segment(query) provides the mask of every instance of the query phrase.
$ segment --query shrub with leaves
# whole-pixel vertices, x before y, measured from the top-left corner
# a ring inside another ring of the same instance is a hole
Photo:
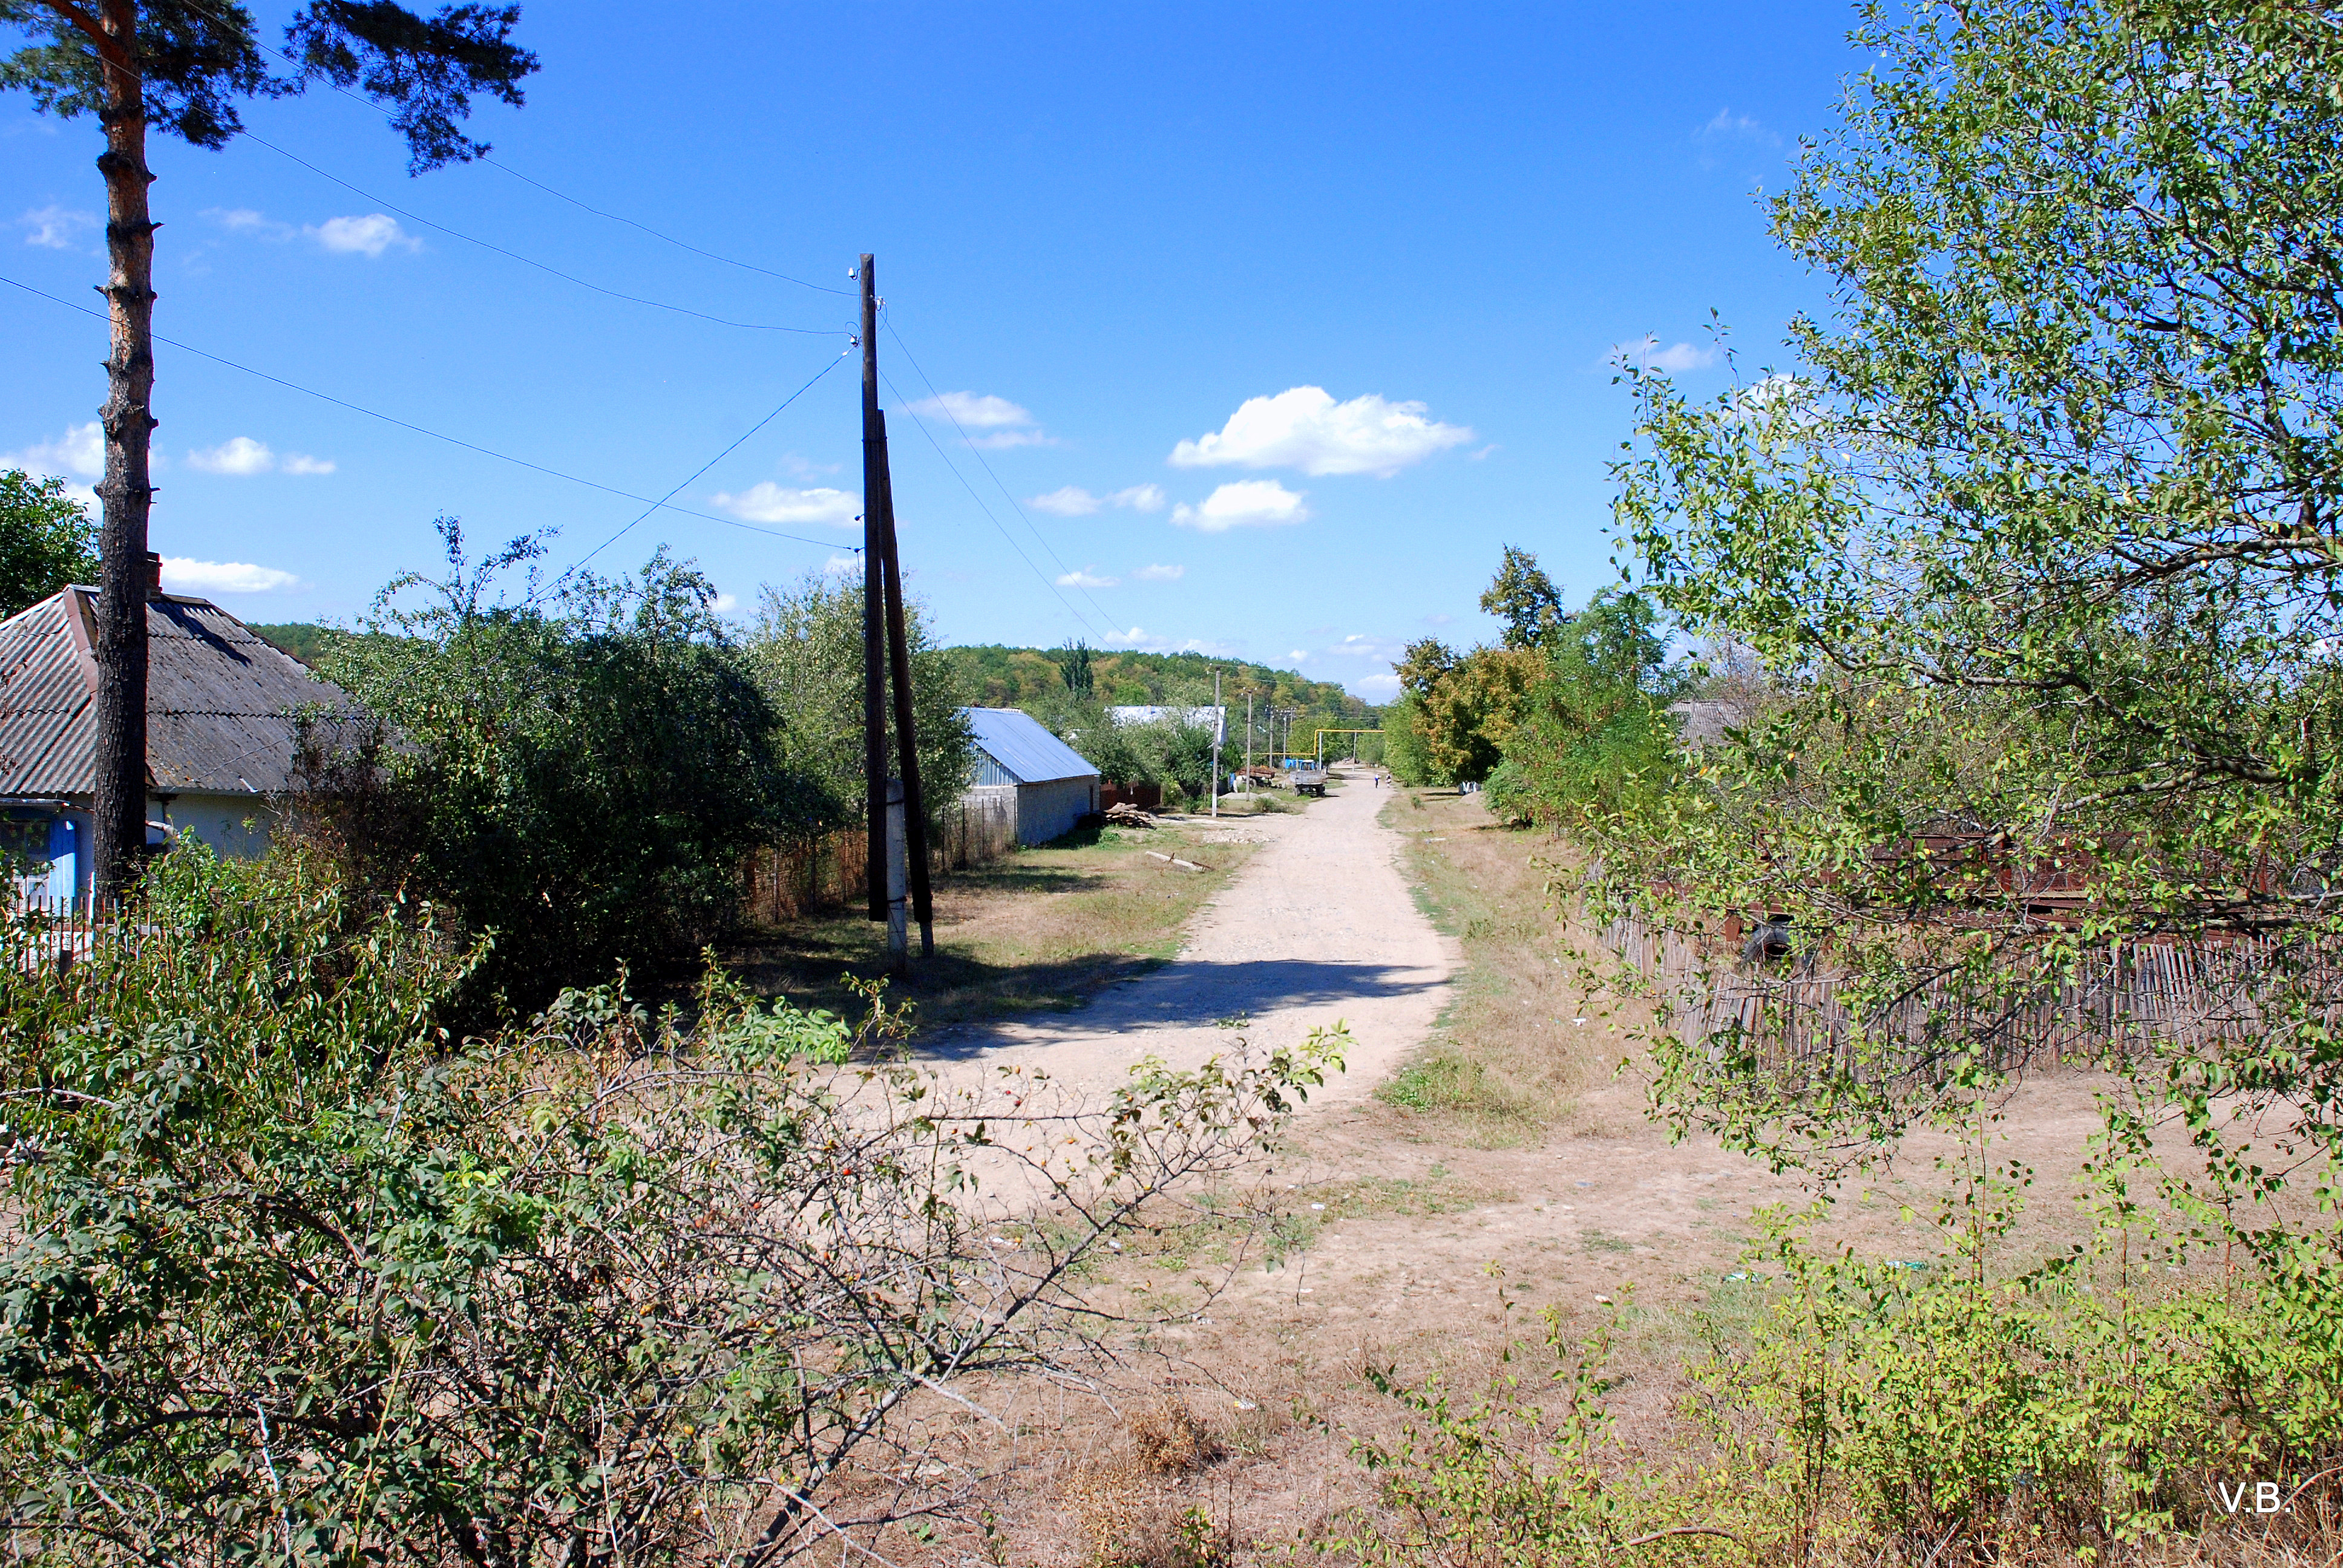
[[[1078,1366],[1101,1322],[1070,1292],[1069,1274],[1140,1210],[1242,1174],[1334,1060],[1332,1044],[1176,1073],[1151,1061],[1095,1104],[1067,1101],[1031,1077],[959,1086],[886,1059],[896,1019],[877,994],[862,1024],[757,1003],[711,974],[689,1007],[650,1017],[617,989],[569,993],[523,1027],[462,1040],[437,1021],[481,953],[449,944],[427,909],[362,913],[321,859],[223,864],[191,848],[159,861],[136,919],[103,932],[69,971],[0,969],[11,1224],[0,1271],[0,1518],[20,1559],[57,1563],[392,1563],[537,1565],[710,1559],[772,1563],[842,1532],[955,1509],[965,1475],[906,1418],[922,1400],[970,1409],[970,1379]],[[892,1478],[878,1489],[839,1486],[871,1471]]]

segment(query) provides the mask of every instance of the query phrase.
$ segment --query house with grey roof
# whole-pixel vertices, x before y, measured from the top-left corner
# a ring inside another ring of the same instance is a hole
[[[973,788],[979,790],[1014,790],[1018,839],[1026,845],[1046,843],[1072,829],[1083,816],[1099,810],[1100,780],[1099,770],[1030,715],[1014,709],[969,708],[962,711],[970,722],[975,756]]]
[[[248,857],[265,852],[294,786],[300,716],[307,711],[345,724],[360,717],[356,701],[207,599],[162,593],[157,583],[146,604],[148,643],[147,819],[150,845],[196,838],[224,855]],[[90,888],[96,742],[96,589],[76,585],[0,621],[0,846],[12,853],[18,897],[54,908],[86,905]]]

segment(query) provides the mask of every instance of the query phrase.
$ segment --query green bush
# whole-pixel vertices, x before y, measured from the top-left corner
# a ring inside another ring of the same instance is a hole
[[[70,970],[0,963],[0,1102],[7,1105],[8,1247],[0,1257],[0,1520],[16,1560],[51,1567],[123,1563],[773,1563],[840,1526],[920,1516],[950,1503],[956,1469],[897,1431],[896,1411],[962,1378],[1061,1365],[1088,1350],[1069,1277],[1140,1209],[1177,1208],[1177,1192],[1248,1170],[1334,1058],[1326,1041],[1269,1060],[1174,1073],[1151,1061],[1090,1108],[1053,1102],[1048,1146],[1037,1153],[991,1140],[1044,1087],[1025,1078],[961,1094],[885,1057],[897,1020],[876,999],[863,1026],[753,1000],[711,972],[689,1006],[649,1017],[618,988],[568,992],[524,1026],[463,1039],[443,1021],[483,950],[451,943],[427,905],[368,911],[317,854],[223,863],[194,845],[158,861],[135,918],[101,933]],[[832,1476],[868,1447],[901,1484],[823,1510]],[[1046,1231],[976,1190],[978,1162],[1009,1190],[1062,1203],[1071,1218]]]
[[[479,980],[521,1010],[543,1005],[563,985],[603,977],[618,962],[649,970],[687,957],[735,917],[744,852],[798,824],[840,817],[827,780],[785,758],[782,719],[712,612],[713,587],[659,554],[634,582],[576,578],[557,597],[535,590],[514,602],[489,598],[500,573],[536,557],[534,541],[518,541],[478,565],[466,562],[458,525],[442,518],[451,574],[440,583],[401,578],[378,598],[367,636],[334,638],[320,670],[357,697],[381,722],[379,733],[355,752],[319,749],[311,759],[305,816],[312,834],[374,887],[436,900],[471,931],[495,933]]]

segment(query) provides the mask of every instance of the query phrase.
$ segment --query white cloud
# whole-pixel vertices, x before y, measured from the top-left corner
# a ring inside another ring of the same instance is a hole
[[[280,242],[293,239],[299,231],[294,226],[267,218],[262,212],[248,208],[210,208],[201,214],[233,232],[250,233],[269,240]]]
[[[1178,443],[1168,460],[1175,467],[1291,467],[1313,476],[1364,473],[1385,478],[1409,466],[1474,438],[1472,429],[1431,421],[1423,402],[1391,402],[1372,393],[1338,405],[1323,388],[1304,385],[1269,397],[1248,398],[1220,431]]]
[[[1396,673],[1386,673],[1356,678],[1345,683],[1348,689],[1357,695],[1371,699],[1387,699],[1396,697],[1400,689],[1400,680]]]
[[[1781,146],[1781,137],[1763,126],[1760,121],[1745,114],[1735,115],[1728,108],[1720,108],[1715,116],[1703,126],[1698,134],[1699,139],[1711,142],[1726,138],[1745,139],[1774,146]]]
[[[1403,647],[1390,640],[1353,633],[1338,644],[1321,650],[1326,656],[1341,658],[1364,658],[1389,663],[1403,654]]]
[[[711,602],[711,608],[716,613],[722,614],[729,613],[738,608],[738,598],[731,594],[719,592]]]
[[[1305,493],[1288,491],[1279,481],[1272,480],[1241,480],[1220,486],[1200,506],[1180,505],[1172,510],[1171,520],[1176,525],[1192,527],[1206,532],[1222,532],[1236,527],[1292,525],[1305,520],[1312,514],[1304,503]]]
[[[1086,588],[1101,588],[1118,586],[1120,581],[1117,578],[1097,574],[1091,567],[1086,565],[1083,568],[1070,571],[1054,579],[1057,586]]]
[[[395,246],[410,251],[420,250],[422,240],[405,232],[395,218],[380,213],[360,216],[337,216],[302,230],[327,251],[336,254],[361,254],[373,259]]]
[[[1162,510],[1167,498],[1160,486],[1142,484],[1105,495],[1095,495],[1073,485],[1031,498],[1030,504],[1040,510],[1067,517],[1091,516],[1108,507],[1122,508],[1148,513]]]
[[[258,593],[295,588],[302,586],[295,574],[247,563],[215,562],[166,557],[163,561],[162,577],[166,588],[192,593]]]
[[[861,563],[856,555],[833,555],[827,559],[821,570],[825,576],[841,576],[860,571]]]
[[[1185,569],[1183,565],[1150,564],[1136,570],[1131,574],[1135,580],[1152,581],[1176,581],[1183,577]]]
[[[187,459],[191,467],[201,472],[232,476],[249,476],[271,471],[277,465],[276,454],[265,444],[247,437],[238,436],[214,448],[189,451]]]
[[[908,405],[908,412],[925,417],[943,417],[969,429],[1029,426],[1034,423],[1027,408],[997,396],[960,391],[945,393]]]
[[[1059,445],[1058,441],[1042,431],[1026,408],[997,395],[951,391],[909,404],[906,411],[921,417],[954,422],[971,447],[996,450]],[[970,431],[990,432],[977,436]]]
[[[741,494],[719,493],[711,498],[715,506],[743,520],[769,524],[806,524],[850,525],[860,513],[860,497],[830,487],[790,488],[765,480]]]
[[[14,453],[0,455],[0,466],[22,468],[37,473],[95,478],[104,472],[104,441],[100,424],[95,421],[69,428],[55,441],[40,442]]]
[[[25,243],[29,246],[61,250],[75,249],[78,234],[83,230],[96,227],[100,220],[94,215],[53,204],[44,208],[27,211],[17,223],[27,231]]]
[[[1094,495],[1079,487],[1068,486],[1054,491],[1031,498],[1030,504],[1036,508],[1057,516],[1076,517],[1093,515],[1101,509],[1105,503],[1104,498]]]
[[[1311,656],[1307,651],[1300,649],[1293,649],[1289,652],[1288,658],[1291,662],[1297,666],[1308,661]]]
[[[1234,658],[1242,652],[1242,642],[1214,641],[1198,638],[1178,639],[1149,634],[1141,628],[1134,625],[1126,632],[1110,632],[1100,640],[1103,646],[1151,652],[1195,652],[1216,658]]]
[[[214,448],[192,450],[186,455],[189,466],[199,472],[233,477],[247,477],[273,471],[297,476],[327,475],[337,471],[335,461],[298,453],[277,454],[266,444],[248,437],[237,436]]]
[[[1684,341],[1663,347],[1656,337],[1647,335],[1644,338],[1614,345],[1608,358],[1612,363],[1631,367],[1637,366],[1674,373],[1709,367],[1716,364],[1721,355],[1714,346],[1702,347]]]

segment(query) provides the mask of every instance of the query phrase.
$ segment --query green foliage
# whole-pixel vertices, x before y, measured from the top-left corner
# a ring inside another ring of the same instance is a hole
[[[1585,608],[1552,627],[1543,646],[1544,667],[1528,690],[1503,746],[1505,761],[1488,777],[1489,806],[1503,816],[1577,829],[1591,820],[1645,811],[1674,794],[1684,772],[1677,728],[1668,708],[1690,684],[1687,673],[1668,664],[1653,605],[1640,594],[1606,589],[1597,593]]]
[[[337,638],[347,635],[331,627],[309,623],[247,623],[249,628],[291,656],[313,667],[322,662]]]
[[[429,896],[496,940],[482,980],[523,1007],[620,962],[656,966],[689,953],[729,920],[737,904],[740,855],[774,833],[835,810],[818,780],[791,770],[775,742],[779,721],[748,665],[709,611],[714,591],[702,577],[658,555],[635,582],[579,578],[553,598],[535,587],[513,602],[489,597],[502,575],[538,555],[533,541],[517,541],[478,563],[467,562],[458,524],[442,518],[449,575],[439,582],[402,577],[378,597],[366,636],[336,639],[319,670],[365,703],[385,729],[356,755],[327,753],[312,762],[310,813],[320,834],[373,886]]]
[[[538,68],[536,55],[508,42],[520,13],[518,5],[461,5],[425,18],[389,0],[317,0],[296,12],[285,33],[285,53],[296,68],[289,76],[271,74],[250,11],[226,0],[140,0],[135,53],[147,123],[197,146],[221,148],[242,129],[236,99],[297,95],[314,80],[358,90],[393,109],[391,123],[407,143],[414,173],[477,156],[488,150],[457,129],[477,92],[517,106],[523,101],[518,83]],[[91,40],[66,14],[38,0],[0,0],[0,21],[37,39],[0,62],[0,87],[29,91],[38,110],[67,118],[100,112],[106,101],[104,66]]]
[[[741,651],[779,723],[774,744],[783,773],[814,786],[779,828],[791,836],[809,837],[860,823],[865,813],[863,594],[860,582],[809,573],[786,588],[766,588]],[[905,618],[921,784],[931,821],[938,820],[967,787],[973,769],[970,729],[961,711],[967,701],[959,667],[949,654],[931,646],[921,605],[907,601]]]
[[[966,1380],[1073,1365],[1086,1319],[1064,1282],[1135,1214],[1173,1212],[1192,1182],[1232,1199],[1307,1092],[1339,1065],[1340,1032],[1258,1063],[1216,1060],[1186,1073],[1150,1061],[1091,1106],[1061,1103],[1031,1075],[962,1093],[886,1058],[901,1022],[876,993],[863,1026],[760,1004],[711,971],[689,1006],[651,1018],[617,988],[568,992],[525,1026],[460,1039],[443,1021],[483,953],[450,943],[428,905],[367,911],[317,856],[221,863],[196,845],[158,861],[135,923],[103,931],[74,968],[0,964],[10,1228],[0,1266],[0,1523],[26,1563],[377,1563],[778,1562],[843,1526],[920,1517],[952,1503],[951,1467],[895,1421],[903,1402]],[[978,1192],[978,1167],[1066,1216],[1046,1237]],[[851,1460],[903,1477],[881,1494],[830,1499],[830,1478]],[[1049,1106],[1046,1148],[992,1139]]]
[[[67,494],[65,480],[53,477],[35,479],[21,468],[0,470],[0,618],[12,615],[55,593],[70,583],[94,584],[97,570],[96,529],[85,505]]]
[[[1370,1369],[1369,1380],[1409,1412],[1408,1424],[1396,1442],[1355,1442],[1352,1453],[1380,1481],[1380,1513],[1346,1520],[1316,1543],[1317,1553],[1341,1563],[1419,1568],[1463,1563],[1502,1563],[1549,1568],[1611,1562],[1624,1547],[1680,1534],[1682,1546],[1715,1545],[1725,1531],[1681,1523],[1718,1502],[1697,1476],[1675,1475],[1650,1463],[1634,1463],[1618,1442],[1606,1396],[1615,1382],[1605,1371],[1623,1313],[1616,1305],[1604,1307],[1592,1332],[1574,1340],[1558,1312],[1548,1310],[1542,1349],[1551,1363],[1540,1376],[1508,1367],[1481,1399],[1462,1406],[1437,1377],[1418,1384],[1402,1383],[1391,1369]],[[1762,1512],[1762,1495],[1753,1493],[1737,1501],[1751,1515]],[[1513,1346],[1507,1362],[1538,1353]]]
[[[1542,645],[1564,618],[1560,592],[1532,553],[1510,545],[1504,547],[1500,570],[1478,600],[1481,610],[1503,621],[1503,646],[1514,648]]]
[[[1672,1121],[1825,1178],[1879,1157],[1905,1130],[1956,1113],[1971,1082],[2024,1068],[2046,1041],[2022,1022],[2145,950],[2170,952],[2217,1026],[2168,1012],[2094,1021],[2060,1046],[2106,1070],[2104,1153],[2130,1171],[2132,1224],[2167,1253],[2217,1241],[2276,1288],[2329,1289],[2337,1270],[2327,1211],[2343,1188],[2343,1068],[2333,1047],[2343,926],[2329,891],[2343,859],[2343,559],[2331,546],[2343,333],[2327,269],[2343,248],[2343,45],[2323,21],[2287,9],[1990,3],[1867,11],[1857,41],[1871,61],[1773,209],[1776,236],[1829,282],[1833,316],[1793,324],[1798,365],[1695,405],[1661,377],[1635,374],[1639,441],[1621,467],[1620,513],[1655,600],[1692,633],[1751,649],[1768,689],[1756,721],[1655,809],[1589,833],[1604,870],[1596,902],[1685,922],[1762,910],[1805,936],[1804,964],[1836,987],[1828,1050],[1782,1050],[1788,986],[1757,987],[1749,1013],[1718,1036],[1656,1040],[1656,1106]]]
[[[1092,649],[1079,638],[1068,642],[1056,658],[1069,694],[1077,700],[1089,700],[1093,691]]]

